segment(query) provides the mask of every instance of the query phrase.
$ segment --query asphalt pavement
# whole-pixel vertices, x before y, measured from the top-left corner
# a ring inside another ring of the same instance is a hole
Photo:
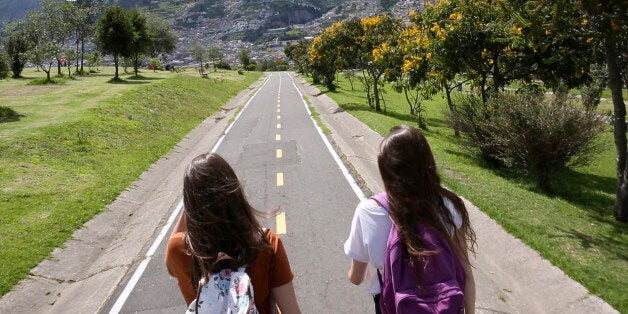
[[[164,240],[170,232],[169,227],[180,209],[181,174],[191,159],[214,148],[230,162],[243,182],[247,195],[254,206],[262,210],[279,209],[280,216],[262,220],[263,224],[281,233],[295,275],[294,284],[303,313],[372,313],[372,304],[364,286],[351,286],[345,276],[350,261],[342,253],[342,243],[347,235],[353,210],[361,195],[352,181],[356,180],[366,194],[383,190],[376,163],[376,152],[381,136],[341,109],[328,97],[293,73],[269,73],[233,99],[219,112],[207,119],[142,176],[103,212],[75,233],[72,239],[33,269],[28,277],[0,299],[0,313],[91,313],[100,312],[129,313],[181,313],[185,307],[174,280],[168,277],[163,264]],[[618,313],[614,309],[511,235],[473,205],[467,202],[472,225],[477,233],[478,253],[474,260],[477,295],[476,307],[477,313]],[[322,137],[309,116],[302,96],[306,97],[329,129],[331,145]],[[328,148],[333,146],[353,177],[347,177],[345,167]],[[230,120],[244,107],[231,127]]]

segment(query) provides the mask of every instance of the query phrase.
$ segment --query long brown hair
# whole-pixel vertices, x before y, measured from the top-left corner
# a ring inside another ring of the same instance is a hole
[[[253,263],[257,256],[260,248],[264,248],[268,244],[261,227],[255,216],[257,212],[248,202],[245,196],[241,185],[235,173],[229,164],[219,154],[212,153],[199,155],[190,164],[185,173],[183,185],[183,199],[187,224],[187,233],[185,239],[186,248],[193,257],[192,270],[192,281],[195,287],[200,278],[208,278],[219,253],[227,254],[235,260],[235,266],[239,267]]]
[[[435,161],[427,141],[418,129],[404,125],[399,125],[392,128],[388,135],[382,141],[378,158],[378,164],[390,205],[392,219],[399,231],[399,236],[409,255],[413,267],[420,267],[422,258],[435,253],[424,248],[418,235],[416,225],[420,222],[433,227],[443,234],[452,248],[462,258],[468,261],[466,252],[462,252],[460,245],[454,238],[454,234],[461,231],[470,248],[473,252],[475,244],[475,234],[470,225],[468,214],[463,202],[456,194],[441,186],[440,178],[437,172]],[[450,212],[444,204],[444,198],[450,199],[462,219],[462,227],[457,230]]]

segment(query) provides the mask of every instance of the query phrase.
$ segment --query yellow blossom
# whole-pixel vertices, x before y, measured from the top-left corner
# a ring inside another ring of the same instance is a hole
[[[403,71],[401,72],[406,72],[410,71],[413,67],[413,62],[410,60],[404,59],[404,61],[401,70]]]
[[[450,14],[449,19],[452,20],[458,20],[462,19],[462,14],[458,12],[457,12]]]
[[[426,55],[426,59],[430,60],[432,56],[431,52],[428,52]]]
[[[374,61],[378,61],[382,57],[382,53],[380,49],[381,48],[374,48],[372,52],[373,59]]]
[[[518,36],[522,34],[522,28],[517,26],[518,25],[513,25],[513,34]]]

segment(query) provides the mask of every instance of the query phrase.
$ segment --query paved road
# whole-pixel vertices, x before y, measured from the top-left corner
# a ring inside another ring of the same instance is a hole
[[[342,244],[348,233],[353,210],[359,198],[329,150],[310,117],[302,96],[293,83],[292,77],[285,73],[273,73],[251,100],[235,121],[215,150],[231,164],[244,185],[246,194],[254,207],[268,211],[279,208],[280,215],[271,219],[261,219],[264,225],[280,233],[286,247],[295,276],[294,283],[301,308],[307,313],[359,313],[370,312],[372,304],[364,289],[352,286],[346,278],[348,260],[343,253]],[[124,303],[125,294],[119,297],[129,281],[123,282],[103,310],[108,313],[115,304],[114,310],[123,313],[150,312],[182,312],[185,306],[174,279],[168,276],[163,263],[164,239],[159,246],[142,275]]]
[[[245,185],[245,189],[255,207],[264,210],[279,208],[286,220],[262,220],[263,224],[278,231],[285,229],[284,240],[295,276],[295,285],[302,310],[306,313],[373,313],[364,287],[352,287],[345,278],[348,261],[342,253],[342,243],[348,231],[351,214],[358,198],[343,176],[341,169],[326,150],[307,115],[301,96],[295,89],[287,72],[269,74],[229,101],[221,110],[204,121],[147,171],[100,214],[74,233],[72,239],[31,270],[28,276],[0,299],[0,313],[107,313],[115,304],[121,312],[182,313],[184,306],[174,280],[167,277],[163,262],[163,242],[160,238],[169,234],[168,222],[174,220],[180,199],[183,171],[194,156],[212,149],[227,128],[229,120],[248,99],[252,99],[217,148],[234,166]],[[472,204],[467,202],[471,222],[478,236],[478,255],[473,262],[477,289],[476,312],[484,313],[618,313],[613,308],[507,232]],[[316,109],[346,161],[355,169],[365,187],[376,192],[383,190],[376,163],[376,147],[383,138],[354,117],[338,108],[337,103],[297,76],[297,85]],[[283,186],[277,186],[277,173],[283,173]],[[277,149],[281,149],[281,158],[277,158]],[[258,94],[251,97],[262,84]]]

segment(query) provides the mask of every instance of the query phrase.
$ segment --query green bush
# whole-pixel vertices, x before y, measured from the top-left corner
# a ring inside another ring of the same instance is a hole
[[[544,94],[528,92],[524,93],[504,93],[484,104],[477,97],[471,96],[462,99],[458,112],[458,119],[465,142],[478,152],[481,158],[495,165],[532,176],[542,190],[549,190],[556,175],[568,168],[587,164],[593,153],[598,151],[595,139],[603,130],[604,126],[592,113],[573,109],[573,99],[556,97],[551,101],[544,100]]]
[[[257,67],[257,64],[253,63],[252,63],[248,65],[247,64],[246,69],[248,71],[255,71]]]
[[[17,117],[17,113],[12,109],[8,107],[0,106],[0,121],[7,120],[12,118]]]
[[[218,68],[227,70],[231,70],[231,67],[229,63],[223,60],[221,60],[215,63],[215,67]]]

